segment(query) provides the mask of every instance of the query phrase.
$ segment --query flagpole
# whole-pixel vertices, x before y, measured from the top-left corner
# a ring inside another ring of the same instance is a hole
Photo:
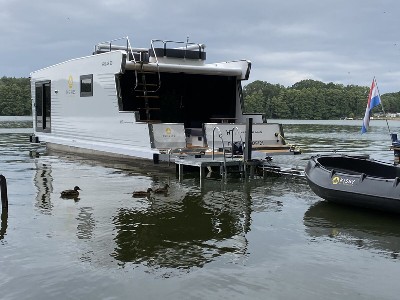
[[[380,103],[382,108],[383,114],[384,112],[385,119],[389,133],[390,135],[391,133],[390,128],[388,122],[385,111],[383,105],[383,101],[381,100]],[[375,75],[373,79],[375,83],[375,87],[376,86],[378,92],[379,98],[382,99],[380,95],[379,88],[376,81],[375,77]]]

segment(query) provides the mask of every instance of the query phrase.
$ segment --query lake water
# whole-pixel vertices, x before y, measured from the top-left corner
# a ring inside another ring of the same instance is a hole
[[[3,214],[0,231],[0,299],[9,299],[398,299],[400,291],[400,220],[397,216],[339,206],[327,203],[315,195],[302,178],[272,177],[248,179],[228,178],[227,183],[214,179],[205,180],[200,188],[198,174],[186,174],[180,183],[174,173],[163,173],[110,161],[104,162],[65,155],[46,154],[42,148],[40,157],[31,157],[29,139],[31,121],[25,119],[1,117],[0,122],[0,171],[7,179],[9,206],[8,218]],[[368,154],[373,158],[393,162],[388,128],[385,121],[372,120],[367,134],[360,135],[361,121],[304,121],[282,120],[287,141],[300,145],[303,151],[302,155],[274,157],[274,161],[290,165],[305,166],[309,157],[313,154],[333,151]],[[170,184],[170,194],[153,196],[149,198],[131,198],[131,192],[165,184]],[[78,200],[62,200],[59,193],[78,184],[82,190]],[[391,132],[399,132],[400,121],[389,121]]]

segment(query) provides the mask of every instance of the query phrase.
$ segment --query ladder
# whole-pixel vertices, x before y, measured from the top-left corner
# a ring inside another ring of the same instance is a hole
[[[126,51],[127,59],[140,67],[135,68],[135,82],[134,89],[137,94],[135,97],[139,99],[143,99],[138,108],[141,117],[141,121],[158,122],[151,115],[151,111],[155,111],[160,110],[160,104],[154,105],[154,101],[150,101],[153,99],[157,99],[160,97],[156,94],[161,86],[161,78],[157,56],[155,56],[155,62],[157,69],[156,71],[146,71],[145,65],[149,63],[149,50],[145,48],[134,48],[132,47],[128,36],[119,38],[110,41],[98,43],[95,47],[95,54],[116,50],[122,50]],[[153,41],[151,41],[151,49],[154,51]],[[126,42],[125,45],[121,45],[121,41]],[[142,118],[144,114],[146,118]]]
[[[160,76],[159,71],[155,72],[149,71],[144,71],[144,61],[140,61],[140,70],[135,70],[136,81],[135,90],[138,94],[135,98],[143,99],[142,104],[143,103],[142,107],[137,108],[144,111],[147,121],[156,121],[152,117],[152,111],[160,110],[160,105],[159,101],[154,101],[160,98],[157,94],[160,87]]]
[[[132,53],[132,61],[136,64],[140,64],[139,70],[135,67],[135,75],[136,81],[134,90],[140,94],[135,97],[142,98],[144,103],[143,107],[139,107],[139,111],[140,110],[144,111],[146,119],[142,121],[159,121],[152,118],[152,111],[160,110],[160,103],[155,104],[155,100],[159,99],[159,95],[156,94],[160,88],[161,84],[161,78],[159,68],[159,63],[156,55],[155,58],[157,67],[157,71],[146,71],[144,66],[147,62],[148,64],[149,56],[148,50],[147,52]],[[154,52],[154,46],[152,41],[151,46]],[[136,57],[140,58],[137,62]]]

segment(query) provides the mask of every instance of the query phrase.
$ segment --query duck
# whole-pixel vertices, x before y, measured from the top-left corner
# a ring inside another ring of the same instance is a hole
[[[154,190],[154,193],[160,194],[162,193],[164,194],[168,192],[169,185],[167,184],[165,184],[164,187],[161,188],[161,187]]]
[[[133,192],[132,197],[145,197],[149,196],[152,190],[151,188],[148,188],[147,191],[137,191]]]
[[[82,190],[77,186],[75,186],[74,189],[70,190],[65,190],[61,192],[61,197],[64,198],[77,198],[79,195],[79,190]]]

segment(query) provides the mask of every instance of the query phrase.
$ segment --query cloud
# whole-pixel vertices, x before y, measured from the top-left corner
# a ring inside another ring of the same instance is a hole
[[[128,35],[133,45],[139,47],[150,47],[150,39],[165,39],[206,43],[208,62],[248,59],[253,62],[250,80],[261,80],[288,85],[303,79],[310,79],[347,84],[369,85],[375,75],[383,93],[400,91],[400,77],[395,78],[400,69],[400,39],[398,35],[400,3],[394,0],[386,0],[379,4],[371,0],[302,0],[285,0],[213,1],[209,0],[197,1],[188,0],[166,1],[91,0],[45,1],[0,0],[0,35],[4,46],[0,47],[0,76],[24,77],[34,70],[72,58],[91,54],[96,43]]]

